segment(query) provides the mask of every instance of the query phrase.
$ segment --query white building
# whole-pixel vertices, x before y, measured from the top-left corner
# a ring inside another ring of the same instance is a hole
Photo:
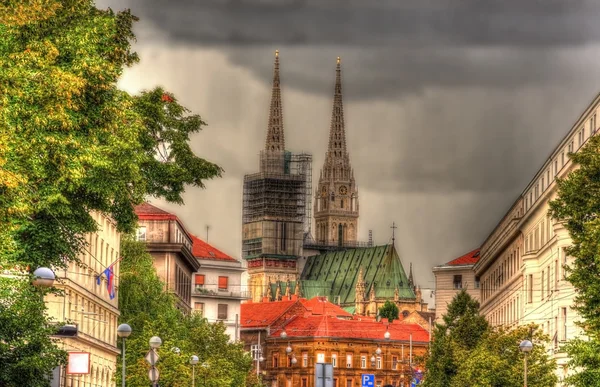
[[[193,277],[192,290],[192,300],[193,312],[202,314],[209,322],[223,322],[232,341],[239,341],[240,311],[241,301],[250,298],[249,293],[242,289],[242,275],[245,271],[241,262],[222,252],[195,236],[191,235],[193,243],[193,253],[200,263],[200,267]]]
[[[577,152],[591,136],[596,134],[598,128],[596,120],[600,99],[599,94],[575,122],[567,134],[552,153],[483,244],[481,248],[480,259],[474,266],[475,275],[481,279],[481,311],[492,325],[516,326],[536,323],[553,339],[548,350],[558,362],[557,374],[560,381],[569,373],[566,353],[561,351],[561,344],[583,333],[574,323],[579,319],[572,307],[575,291],[571,284],[564,279],[564,266],[573,262],[565,253],[565,249],[571,242],[568,232],[561,224],[554,221],[548,214],[549,207],[548,203],[557,196],[555,178],[564,178],[575,168],[567,156],[568,152]]]

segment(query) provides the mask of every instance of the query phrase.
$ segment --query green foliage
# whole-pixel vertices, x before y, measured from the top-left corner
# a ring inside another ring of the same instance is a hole
[[[42,299],[43,293],[33,288],[27,280],[22,278],[8,278],[0,276],[0,331],[0,386],[17,387],[25,386],[38,387],[46,386],[48,382],[47,377],[51,375],[53,368],[66,362],[66,352],[58,349],[50,335],[56,333],[56,328],[45,314],[45,305]]]
[[[591,342],[575,340],[564,347],[571,358],[569,367],[582,373],[569,378],[567,382],[576,386],[600,385],[599,359],[600,337],[600,284],[600,221],[600,211],[600,138],[594,135],[579,152],[568,156],[579,167],[562,180],[558,180],[558,197],[550,203],[550,211],[553,218],[563,223],[571,236],[572,244],[565,252],[575,258],[571,266],[566,267],[567,279],[576,288],[574,308],[584,320],[582,327]]]
[[[0,239],[10,242],[0,251],[2,260],[39,266],[64,266],[66,261],[75,260],[84,245],[83,234],[96,230],[97,226],[89,214],[92,209],[101,212],[116,220],[119,231],[132,231],[136,223],[133,207],[149,195],[180,203],[186,183],[202,187],[205,179],[221,176],[221,168],[194,155],[189,146],[189,135],[199,131],[204,123],[198,115],[192,115],[171,95],[159,88],[133,96],[117,89],[117,82],[124,68],[138,61],[137,55],[131,51],[130,43],[134,38],[131,25],[138,19],[128,11],[118,12],[97,9],[91,0],[33,0],[26,3],[11,1],[0,7],[0,158],[0,219],[5,221]],[[155,156],[167,147],[159,159]]]
[[[120,321],[129,324],[132,328],[132,335],[126,340],[127,386],[148,386],[148,365],[144,358],[149,349],[149,339],[153,336],[160,336],[164,342],[158,351],[160,359],[157,364],[160,374],[160,386],[190,386],[192,377],[192,369],[188,361],[193,354],[199,356],[199,363],[195,366],[196,385],[202,385],[205,380],[210,386],[241,387],[246,386],[246,380],[251,367],[251,357],[244,351],[241,343],[230,343],[223,324],[211,324],[198,315],[184,316],[175,306],[175,298],[164,290],[164,284],[159,278],[152,264],[152,257],[145,251],[145,244],[124,238],[121,245],[123,259],[121,265],[119,307],[121,311]],[[117,371],[117,385],[121,382],[121,361]],[[179,348],[179,354],[174,353],[173,348]]]
[[[483,335],[489,331],[489,326],[484,317],[479,314],[479,303],[475,300],[463,289],[454,298],[448,306],[447,313],[443,317],[443,323],[435,326],[432,339],[431,354],[426,357],[426,365],[425,386],[442,387],[449,386],[457,373],[461,364],[458,357],[461,352],[473,350],[479,343]]]
[[[192,115],[171,95],[159,88],[134,96],[118,89],[117,84],[124,68],[137,62],[139,57],[130,49],[134,37],[132,27],[137,18],[128,11],[97,10],[92,0],[5,0],[0,5],[0,266],[18,264],[34,269],[41,266],[61,268],[76,260],[85,245],[85,235],[98,229],[90,214],[91,210],[103,213],[116,221],[118,230],[124,232],[133,231],[137,221],[133,208],[148,195],[179,203],[186,184],[202,187],[205,179],[221,176],[221,168],[194,155],[189,146],[190,135],[199,131],[204,124],[198,115]],[[38,343],[39,354],[48,354],[35,361],[30,357],[19,358],[18,351],[0,358],[4,378],[21,375],[27,386],[38,384],[38,376],[47,373],[49,364],[58,365],[57,350],[50,341],[43,341],[46,319],[30,319],[19,332],[23,343],[11,338],[10,345],[16,348]],[[14,305],[29,305],[29,288],[15,294]],[[140,310],[139,319],[157,317],[153,310]],[[14,330],[13,316],[1,314],[0,318]],[[159,163],[155,155],[166,146],[168,150]],[[44,316],[41,305],[38,314]]]
[[[457,355],[458,371],[451,381],[450,386],[457,387],[468,385],[498,387],[519,387],[524,385],[524,354],[520,352],[519,345],[522,340],[529,339],[534,343],[533,351],[528,355],[528,387],[544,387],[556,385],[558,379],[554,372],[556,368],[556,364],[546,351],[546,346],[549,342],[549,337],[540,332],[535,326],[523,326],[508,330],[500,329],[496,331],[487,331],[475,348],[471,350],[458,350]]]
[[[545,352],[550,339],[537,330],[537,326],[517,327],[510,330],[499,329],[494,331],[478,312],[479,303],[470,297],[466,291],[463,290],[457,294],[449,305],[442,324],[436,324],[431,345],[431,353],[425,356],[426,372],[424,379],[424,387],[457,387],[466,386],[517,387],[523,385],[524,366],[523,355],[519,349],[520,342],[525,339],[531,340],[534,345],[532,352],[528,355],[528,386],[546,387],[556,385],[557,379],[555,374],[556,362]]]
[[[379,309],[379,313],[380,317],[389,319],[389,322],[392,322],[394,320],[398,319],[399,315],[399,310],[395,303],[392,302],[388,300],[386,300],[385,304]]]

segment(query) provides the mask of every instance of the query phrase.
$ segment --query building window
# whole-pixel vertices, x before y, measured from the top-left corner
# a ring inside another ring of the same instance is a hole
[[[346,379],[346,387],[353,387],[353,379]]]
[[[558,160],[555,160],[554,163],[554,169],[555,171],[554,170],[555,177],[558,173]]]
[[[533,301],[533,276],[534,275],[530,274],[528,276],[528,303],[532,303]]]
[[[382,367],[382,359],[381,357],[377,357],[376,360],[376,367],[377,369],[381,369]]]
[[[203,274],[196,274],[195,277],[195,287],[198,288],[204,287],[205,283],[205,275]]]
[[[453,279],[454,289],[462,289],[462,275],[454,275],[454,281]]]
[[[221,290],[227,290],[228,288],[228,277],[226,276],[219,276],[218,279],[218,289]]]
[[[308,367],[308,353],[304,352],[302,354],[302,367]]]
[[[395,356],[393,356],[392,359],[392,370],[397,370],[398,362],[398,358]]]
[[[567,340],[567,308],[565,307],[562,308],[562,340],[565,341]]]
[[[279,358],[278,354],[273,354],[272,361],[272,368],[278,368],[279,364]]]
[[[544,295],[545,287],[544,289],[545,279],[545,273],[542,269],[541,276],[541,299],[544,299]]]
[[[362,355],[361,358],[361,368],[365,369],[366,367],[367,369],[367,357],[366,355]]]
[[[201,316],[204,316],[204,303],[200,302],[195,302],[194,305],[194,313],[195,313]]]
[[[353,356],[352,354],[347,354],[346,357],[346,367],[348,368],[352,368]]]
[[[323,353],[318,353],[317,356],[317,363],[325,363],[325,354]]]
[[[332,354],[331,357],[331,363],[333,367],[337,367],[337,354]]]
[[[226,304],[218,304],[218,320],[227,320],[228,309],[228,305]]]
[[[306,378],[302,378],[301,383],[301,387],[308,387],[308,379]]]
[[[138,241],[145,242],[147,234],[146,233],[146,226],[141,226],[143,227],[139,227],[136,232],[136,240]]]

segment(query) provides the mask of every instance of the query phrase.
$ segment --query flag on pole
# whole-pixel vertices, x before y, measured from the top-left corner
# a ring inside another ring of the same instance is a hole
[[[107,289],[111,300],[115,298],[115,285],[113,268],[115,264],[119,262],[121,259],[120,257],[118,260],[114,262],[108,267],[103,271],[103,273],[98,276],[96,280],[98,286],[99,284],[100,286],[102,275],[106,275],[107,281]]]

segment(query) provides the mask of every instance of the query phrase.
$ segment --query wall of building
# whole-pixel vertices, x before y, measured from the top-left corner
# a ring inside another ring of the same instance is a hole
[[[462,266],[456,267],[449,266],[438,269],[434,269],[435,283],[435,322],[440,324],[442,316],[446,315],[448,303],[449,305],[457,293],[465,289],[470,296],[479,301],[480,299],[480,284],[476,280],[476,276],[471,267],[466,267]],[[463,278],[460,287],[455,285],[454,281],[455,275],[459,275]]]
[[[564,278],[563,266],[572,262],[572,258],[566,256],[564,248],[569,246],[571,242],[567,231],[548,216],[549,202],[556,197],[556,178],[565,178],[574,168],[567,156],[568,152],[577,152],[598,129],[596,117],[600,101],[599,95],[577,121],[569,133],[561,142],[529,184],[515,205],[503,219],[482,247],[482,259],[474,269],[481,279],[482,312],[493,326],[507,326],[537,324],[552,338],[548,350],[558,362],[557,373],[559,380],[568,374],[566,354],[560,351],[560,344],[582,333],[575,324],[578,317],[571,307],[575,293],[573,287]]]
[[[65,375],[65,369],[61,370],[61,386],[103,386],[110,387],[115,385],[113,380],[118,353],[116,332],[119,313],[118,302],[119,263],[114,266],[115,298],[111,300],[108,293],[106,276],[102,274],[100,286],[96,284],[96,277],[120,257],[120,236],[114,223],[109,219],[96,213],[91,213],[99,226],[99,232],[86,235],[88,247],[80,256],[80,264],[70,263],[67,269],[56,271],[55,287],[64,290],[64,295],[47,295],[46,300],[49,316],[58,321],[77,325],[79,333],[77,338],[66,338],[61,340],[62,347],[68,351],[90,353],[90,373],[85,375]]]
[[[264,380],[271,386],[285,386],[314,387],[314,371],[316,362],[322,362],[334,364],[334,385],[341,387],[361,385],[360,379],[362,374],[375,374],[376,386],[382,386],[395,383],[396,386],[409,386],[412,375],[409,364],[411,359],[410,342],[385,342],[377,343],[373,341],[353,340],[334,340],[318,338],[292,339],[289,344],[297,361],[296,365],[291,363],[291,357],[286,353],[287,341],[277,340],[269,342],[264,362],[262,366]],[[412,343],[412,365],[414,369],[422,367],[415,362],[415,358],[424,355],[427,350],[427,343]],[[379,344],[383,353],[376,357],[375,365],[370,362]]]
[[[242,289],[242,271],[240,262],[213,262],[212,267],[210,260],[201,260],[201,268],[192,276],[193,280],[192,289],[192,307],[195,313],[201,313],[209,322],[213,323],[219,321],[223,322],[232,341],[239,340],[240,310],[241,301],[249,297],[249,293]],[[227,277],[227,289],[219,289],[219,277]],[[196,275],[204,275],[204,285],[196,285]],[[219,305],[226,305],[226,307],[221,306],[221,311],[226,310],[226,317],[219,316]]]

